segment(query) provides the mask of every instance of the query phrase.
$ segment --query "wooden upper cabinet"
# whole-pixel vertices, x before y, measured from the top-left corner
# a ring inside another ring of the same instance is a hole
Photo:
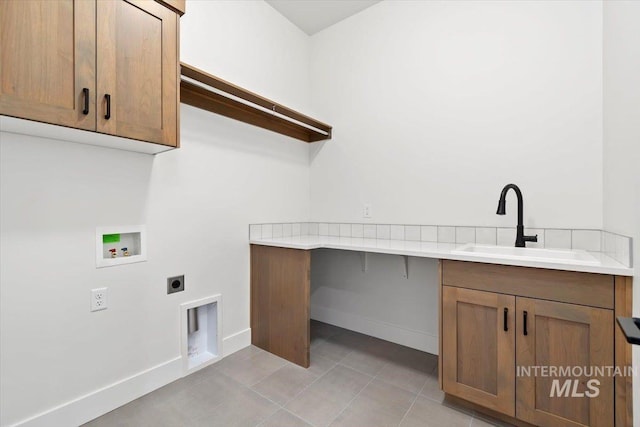
[[[517,311],[517,364],[521,369],[534,366],[591,368],[614,366],[613,341],[613,312],[609,310],[570,304],[518,297],[516,301]],[[539,426],[602,426],[612,426],[614,421],[614,382],[611,376],[592,376],[599,384],[592,383],[593,389],[588,387],[589,378],[569,376],[565,377],[537,375],[525,375],[517,376],[517,395],[516,408],[517,418]],[[597,389],[598,397],[588,397]],[[526,336],[525,331],[525,311],[526,315]]]
[[[92,131],[171,146],[178,146],[178,108],[179,104],[178,79],[178,37],[179,15],[162,4],[168,4],[177,10],[184,9],[184,2],[176,1],[162,3],[146,0],[0,0],[0,114]]]
[[[442,360],[443,390],[448,393],[510,416],[515,415],[515,296],[453,287],[443,286],[442,297],[443,304],[442,333]]]
[[[178,72],[177,45],[178,15],[157,2],[130,0],[97,0],[97,76],[98,110],[97,130],[100,132],[167,145],[176,146],[178,139],[177,118],[178,96]]]
[[[94,130],[96,125],[95,106],[95,58],[96,40],[95,27],[96,5],[94,1],[78,0],[61,0],[57,1],[43,0],[0,0],[0,114],[88,130]]]

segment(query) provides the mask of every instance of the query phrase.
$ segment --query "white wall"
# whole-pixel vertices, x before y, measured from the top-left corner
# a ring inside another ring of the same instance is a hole
[[[312,149],[311,180],[311,203],[312,221],[362,222],[362,203],[372,203],[375,222],[429,224],[515,226],[515,203],[504,218],[494,215],[500,190],[510,181],[520,185],[524,193],[526,226],[548,227],[600,228],[602,220],[602,5],[598,2],[470,2],[384,1],[313,36],[311,56],[311,76],[313,105],[334,128],[334,141]]]
[[[636,272],[634,279],[634,295],[633,312],[636,317],[640,317],[640,32],[637,27],[640,20],[640,3],[632,1],[609,1],[604,3],[604,200],[603,208],[604,224],[606,229],[632,236],[634,240],[634,265]],[[634,380],[634,426],[640,426],[640,377]],[[640,370],[640,349],[634,345],[634,366]]]
[[[358,252],[333,250],[317,250],[312,252],[311,288],[311,317],[315,319],[431,353],[438,354],[438,262],[432,259],[413,257],[408,258],[408,277],[404,277],[404,258],[400,256],[381,254],[367,254],[366,271],[363,271],[362,254]]]
[[[317,221],[516,226],[515,196],[511,194],[505,218],[495,214],[501,188],[510,181],[519,184],[524,194],[526,227],[600,228],[602,224],[602,5],[597,2],[434,2],[383,1],[311,37],[311,78],[313,106],[334,126],[334,140],[311,148],[311,217]],[[398,307],[398,301],[431,301],[437,298],[437,289],[428,282],[438,280],[434,265],[425,276],[423,287],[410,287],[399,276],[361,273],[356,263],[347,267],[327,253],[316,257],[340,273],[317,277],[312,296],[312,313],[323,320],[356,330],[362,325],[385,324],[371,334],[436,353],[428,336],[437,329],[437,318],[418,311],[403,319],[389,319],[389,314],[377,309],[386,303],[386,295],[394,296],[387,307]],[[371,264],[393,265],[400,258],[391,256],[374,259]],[[372,203],[373,219],[362,219],[362,204]],[[408,343],[405,330],[417,332]],[[354,300],[356,296],[365,301],[360,306]]]
[[[513,226],[516,220],[513,200],[506,218],[494,214],[499,191],[509,180],[520,184],[525,194],[525,225],[543,227],[602,227],[635,235],[636,265],[640,265],[637,156],[638,130],[628,116],[637,111],[638,64],[625,62],[638,45],[633,23],[637,21],[637,5],[605,3],[605,118],[603,150],[602,4],[593,2],[382,2],[320,33],[310,39],[264,2],[189,1],[181,25],[181,60],[334,124],[334,140],[311,146],[186,106],[181,108],[182,149],[155,157],[0,133],[0,275],[0,426],[17,422],[179,357],[179,303],[216,293],[223,293],[223,335],[237,343],[246,341],[249,324],[247,223],[308,220],[361,222],[362,203],[372,203],[375,222]],[[360,272],[358,256],[335,259],[330,252],[313,261],[339,269],[329,274],[314,273],[314,307],[340,308],[340,317],[351,314],[429,336],[434,325],[429,309],[376,316],[386,292],[394,292],[391,306],[419,300],[433,302],[434,293],[416,288],[417,271],[431,278],[435,266],[412,260],[416,275],[405,281],[387,270],[400,263],[399,257],[372,256],[369,273]],[[149,235],[149,262],[96,271],[94,257],[95,226],[147,223]],[[89,314],[89,289],[100,286],[109,287],[109,310]],[[170,297],[165,295],[165,277],[185,273],[187,291]],[[95,415],[107,409],[104,403],[68,413]],[[375,298],[360,306],[355,305],[364,284]],[[635,291],[635,313],[640,314],[640,292]],[[635,189],[635,198],[627,198],[620,188]]]
[[[218,293],[223,295],[223,334],[226,339],[240,333],[233,343],[249,343],[249,271],[248,224],[254,222],[307,220],[309,209],[308,146],[300,142],[184,105],[181,110],[181,149],[156,157],[71,143],[0,133],[1,211],[0,364],[1,374],[0,426],[18,422],[166,362],[170,363],[180,355],[179,303]],[[181,27],[182,60],[301,109],[308,101],[307,36],[263,2],[189,2]],[[141,223],[148,225],[149,262],[101,269],[95,269],[95,227]],[[73,425],[111,409],[109,405],[144,388],[124,384],[115,398],[85,399],[36,420],[45,425]],[[101,286],[109,287],[109,308],[103,312],[89,313],[89,290]],[[166,296],[166,276],[185,274],[186,292]],[[161,383],[180,371],[167,371],[153,380]]]
[[[310,42],[308,36],[265,2],[256,0],[248,1],[220,0],[211,1],[189,0],[187,4],[187,11],[181,20],[181,61],[202,69],[212,74],[292,108],[307,112],[309,107],[309,78],[308,63]]]

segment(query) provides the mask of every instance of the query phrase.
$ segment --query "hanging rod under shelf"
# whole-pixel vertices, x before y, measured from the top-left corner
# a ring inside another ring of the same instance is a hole
[[[181,64],[180,101],[186,104],[282,134],[310,143],[323,140],[331,139],[332,127],[326,124],[224,80],[184,63]]]

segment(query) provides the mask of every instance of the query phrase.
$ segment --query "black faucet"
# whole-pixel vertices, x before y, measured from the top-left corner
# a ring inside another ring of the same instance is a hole
[[[516,193],[518,204],[518,218],[516,239],[515,243],[515,247],[525,247],[525,242],[537,242],[537,235],[533,236],[528,236],[524,235],[523,216],[523,205],[522,194],[518,186],[514,184],[507,184],[502,190],[496,214],[501,215],[506,215],[506,195],[509,189],[513,189]]]

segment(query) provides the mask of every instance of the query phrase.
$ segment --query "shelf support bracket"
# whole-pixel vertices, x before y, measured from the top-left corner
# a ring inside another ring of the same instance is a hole
[[[406,279],[408,279],[409,261],[409,257],[406,255],[401,255],[401,256],[403,260],[403,277]]]
[[[360,255],[361,255],[361,259],[362,271],[365,272],[368,270],[368,259],[369,255],[368,252],[361,252]]]

